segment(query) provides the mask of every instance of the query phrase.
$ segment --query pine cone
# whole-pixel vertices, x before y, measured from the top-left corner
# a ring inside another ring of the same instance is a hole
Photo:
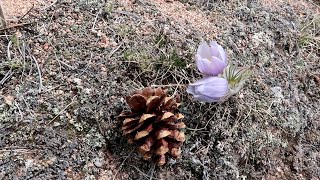
[[[132,111],[125,111],[120,114],[119,117],[123,121],[122,130],[124,135],[128,138],[128,142],[131,143],[136,142],[138,145],[138,152],[142,155],[145,160],[153,158],[159,165],[165,164],[167,156],[170,156],[174,158],[178,158],[182,152],[180,147],[185,140],[184,132],[179,130],[185,128],[185,124],[181,121],[184,117],[182,114],[178,113],[178,109],[179,104],[175,98],[171,97],[167,97],[167,90],[162,90],[161,88],[153,89],[148,87],[133,93],[132,95],[127,97],[126,100]]]

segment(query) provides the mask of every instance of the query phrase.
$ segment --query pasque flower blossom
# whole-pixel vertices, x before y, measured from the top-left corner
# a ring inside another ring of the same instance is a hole
[[[222,73],[224,69],[227,65],[228,64],[227,60],[227,56],[225,51],[216,41],[212,41],[209,45],[205,42],[203,41],[198,48],[197,53],[195,58],[197,67],[202,74],[212,76],[216,76]]]
[[[239,69],[233,66],[228,66],[224,71],[224,72],[220,77],[214,76],[209,76],[201,79],[189,85],[187,92],[193,95],[195,100],[206,102],[221,102],[227,100],[230,96],[234,95],[240,91],[243,86],[245,82],[249,77],[251,73],[248,69],[243,68]]]
[[[189,85],[187,92],[193,95],[196,100],[207,102],[221,102],[227,100],[231,96],[239,92],[243,86],[245,82],[249,77],[251,73],[248,69],[242,68],[238,68],[232,65],[228,65],[226,53],[222,47],[214,41],[212,41],[209,46],[207,43],[203,42],[199,46],[196,57],[196,63],[199,70],[205,77]]]
[[[193,95],[195,100],[197,100],[207,102],[219,102],[229,91],[229,87],[228,82],[225,78],[208,76],[210,77],[206,77],[199,80],[194,83],[190,84],[187,90],[187,92]]]

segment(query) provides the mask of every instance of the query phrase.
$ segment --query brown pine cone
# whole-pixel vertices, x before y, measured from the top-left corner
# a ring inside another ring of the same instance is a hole
[[[124,111],[119,115],[119,119],[123,120],[122,130],[124,135],[128,138],[128,143],[137,143],[139,147],[138,150],[145,160],[153,158],[160,166],[166,163],[167,156],[170,156],[174,158],[178,158],[182,152],[180,147],[185,140],[184,132],[180,131],[182,129],[186,127],[184,123],[180,121],[185,117],[182,114],[178,113],[178,109],[179,104],[175,98],[171,97],[167,97],[167,90],[163,90],[160,88],[155,89],[148,87],[133,93],[132,95],[127,97],[126,100],[132,111]]]

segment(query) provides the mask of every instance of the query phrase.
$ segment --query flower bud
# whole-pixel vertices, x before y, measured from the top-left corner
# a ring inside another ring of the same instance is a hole
[[[223,73],[224,68],[227,66],[227,56],[225,51],[217,42],[213,41],[211,41],[210,46],[205,42],[201,42],[198,48],[196,56],[196,63],[197,67],[202,74],[210,76],[216,76]]]
[[[187,92],[193,95],[195,100],[206,102],[222,102],[226,100],[233,95],[239,92],[243,86],[246,80],[250,77],[251,73],[250,70],[243,68],[238,69],[233,66],[228,66],[225,70],[222,77],[217,77],[211,76],[203,78],[189,85]]]
[[[192,84],[190,84],[187,90],[187,92],[193,95],[196,100],[207,102],[218,102],[222,100],[224,96],[228,93],[229,89],[228,86],[228,82],[226,79],[219,77],[205,77]]]

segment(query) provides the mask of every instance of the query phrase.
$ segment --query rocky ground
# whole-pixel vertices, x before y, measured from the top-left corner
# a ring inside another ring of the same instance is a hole
[[[320,47],[319,31],[320,27],[319,2],[303,0],[263,0],[255,1],[185,0],[175,1],[153,0],[76,0],[59,0],[42,7],[35,7],[0,31],[0,179],[307,179],[320,179]],[[163,167],[157,167],[141,158],[121,134],[120,123],[116,118],[122,110],[128,108],[123,98],[129,93],[144,86],[162,86],[169,89],[170,94],[180,95],[182,102],[181,111],[185,116],[187,142],[183,147],[182,158],[171,161]],[[201,77],[194,64],[194,54],[201,39],[216,40],[227,49],[229,59],[234,65],[252,67],[253,75],[241,92],[226,102],[214,104],[196,102],[185,92],[187,84]]]

